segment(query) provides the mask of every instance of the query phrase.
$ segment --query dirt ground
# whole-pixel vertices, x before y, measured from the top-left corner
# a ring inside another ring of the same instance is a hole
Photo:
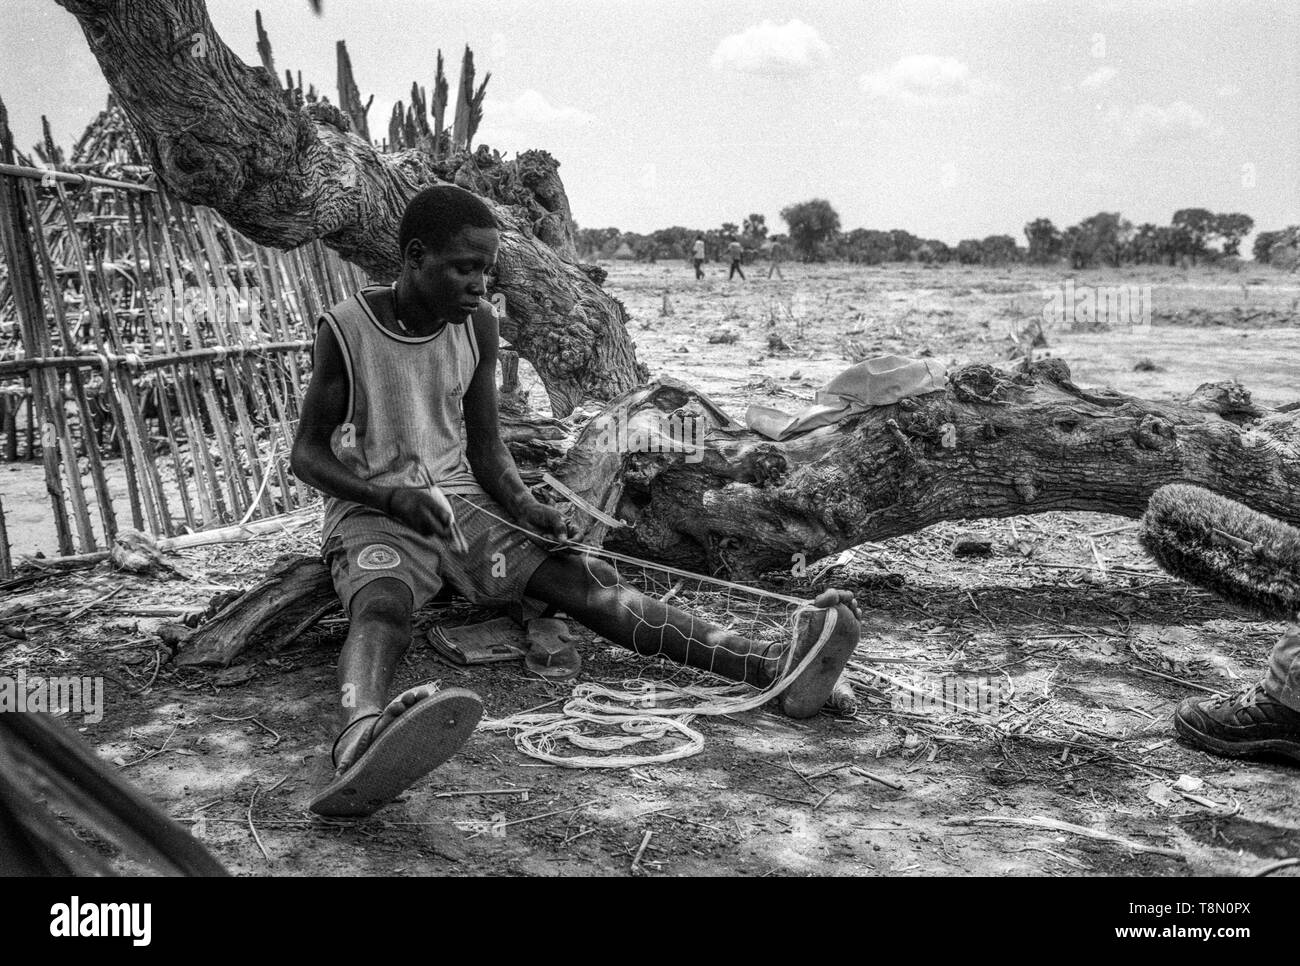
[[[254,649],[226,672],[174,668],[155,634],[157,624],[203,608],[215,593],[247,585],[279,554],[314,550],[315,521],[248,544],[193,549],[175,559],[180,575],[132,578],[97,569],[28,584],[0,597],[0,624],[23,629],[25,641],[0,636],[0,674],[99,674],[108,680],[104,721],[73,725],[239,875],[697,875],[1236,875],[1300,852],[1298,771],[1282,763],[1233,763],[1187,749],[1174,738],[1169,713],[1187,694],[1235,690],[1257,678],[1279,629],[1162,575],[1136,545],[1131,520],[1092,514],[1049,514],[933,528],[863,548],[818,578],[773,575],[763,586],[800,597],[832,584],[857,591],[867,618],[853,673],[861,704],[858,713],[794,722],[762,710],[696,721],[707,742],[699,755],[664,764],[617,770],[562,769],[527,758],[503,734],[479,732],[459,756],[366,822],[329,822],[311,816],[305,805],[329,773],[335,660],[346,626],[333,617],[278,653]],[[1000,362],[1042,315],[1044,287],[1065,284],[1066,276],[1043,271],[786,266],[787,280],[726,283],[717,264],[699,285],[683,264],[611,265],[607,287],[627,304],[640,357],[653,371],[690,381],[739,418],[752,401],[795,411],[854,358],[888,352],[931,355],[945,363]],[[1152,285],[1152,325],[1088,332],[1047,324],[1043,352],[1068,360],[1078,381],[1159,398],[1188,393],[1203,381],[1240,378],[1266,406],[1300,400],[1300,279],[1271,272],[1221,274],[1162,271],[1077,274],[1075,285]],[[464,604],[425,609],[398,684],[435,680],[474,689],[493,718],[555,702],[569,693],[509,663],[465,670],[443,662],[423,638],[429,624],[475,617]],[[1002,690],[996,713],[909,711],[899,701],[908,674],[989,679]],[[586,680],[610,683],[675,674],[583,632]],[[36,467],[0,467],[6,506],[30,523],[23,547],[40,545],[42,488]],[[991,541],[989,557],[956,557],[951,545],[959,532]],[[1069,829],[1020,824],[1038,818],[1071,824]]]

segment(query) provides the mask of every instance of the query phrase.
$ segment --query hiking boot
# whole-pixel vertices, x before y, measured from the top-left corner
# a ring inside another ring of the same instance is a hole
[[[1275,753],[1300,763],[1300,713],[1281,704],[1264,692],[1261,682],[1233,696],[1216,698],[1188,698],[1181,703],[1174,714],[1175,729],[1185,740],[1196,747],[1221,756],[1236,757]]]

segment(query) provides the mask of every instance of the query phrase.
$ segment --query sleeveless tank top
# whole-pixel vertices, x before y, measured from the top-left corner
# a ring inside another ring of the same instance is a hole
[[[435,483],[446,492],[473,492],[480,488],[468,464],[465,451],[462,400],[478,364],[479,354],[472,318],[464,324],[448,324],[434,336],[403,336],[382,326],[364,296],[386,286],[368,287],[327,311],[320,322],[329,325],[340,347],[348,379],[349,395],[346,420],[331,434],[331,451],[345,466],[361,478],[382,486],[425,487]],[[354,502],[326,496],[322,540],[327,540],[338,522],[362,505]]]

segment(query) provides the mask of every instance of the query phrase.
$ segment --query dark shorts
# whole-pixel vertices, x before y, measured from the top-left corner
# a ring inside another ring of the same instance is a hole
[[[372,509],[358,509],[341,520],[326,541],[322,553],[331,573],[335,589],[347,611],[355,594],[370,582],[384,578],[397,579],[410,589],[415,610],[441,592],[445,582],[476,605],[505,609],[521,620],[540,614],[545,604],[525,597],[525,588],[536,570],[548,557],[547,552],[519,531],[493,518],[486,511],[508,520],[510,515],[482,491],[460,494],[473,505],[468,505],[457,495],[448,495],[468,545],[468,553],[460,554],[436,537],[422,536],[395,519]]]

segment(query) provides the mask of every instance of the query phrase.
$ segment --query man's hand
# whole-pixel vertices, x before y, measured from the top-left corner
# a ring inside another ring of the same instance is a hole
[[[532,534],[536,534],[544,539],[533,538],[534,542],[548,549],[552,549],[555,544],[565,544],[579,536],[577,527],[567,521],[557,508],[532,500],[524,505],[515,515],[517,523]]]
[[[387,502],[387,513],[423,536],[434,536],[448,542],[454,538],[454,514],[448,499],[437,486],[423,488],[399,487],[392,490]]]

